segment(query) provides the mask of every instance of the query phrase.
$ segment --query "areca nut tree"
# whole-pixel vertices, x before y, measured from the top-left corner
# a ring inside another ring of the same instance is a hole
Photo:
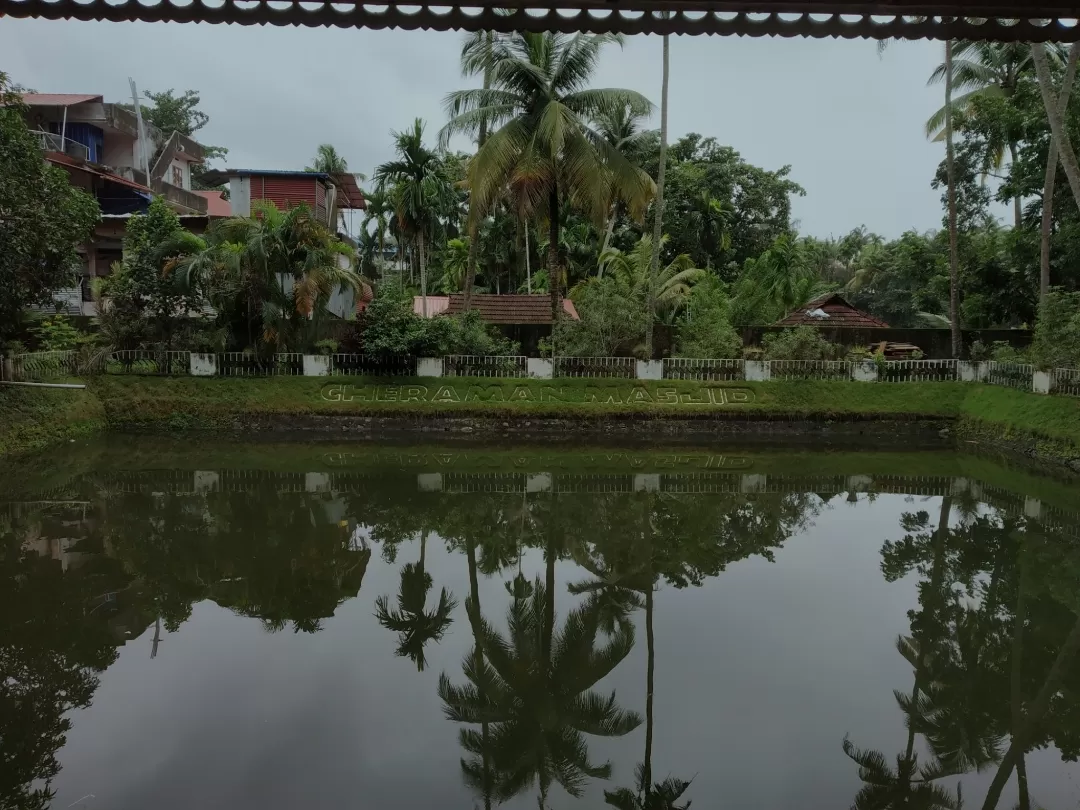
[[[602,225],[614,188],[623,200],[637,200],[650,192],[650,178],[597,133],[591,124],[601,114],[623,106],[643,111],[651,110],[651,103],[638,92],[622,89],[591,89],[587,87],[605,45],[622,43],[621,37],[606,35],[519,32],[496,40],[483,58],[490,63],[491,88],[456,91],[448,95],[445,102],[450,120],[441,133],[444,140],[457,133],[476,134],[484,122],[494,130],[469,164],[467,181],[471,192],[470,220],[483,216],[508,187],[516,189],[523,210],[547,218],[550,244],[558,245],[562,206],[570,204]],[[558,251],[548,251],[548,269],[553,318],[561,309],[562,273]]]
[[[660,254],[664,205],[664,189],[666,170],[668,122],[668,94],[670,71],[670,45],[669,34],[664,33],[662,43],[662,86],[660,143],[652,240],[652,252],[648,278],[645,349],[647,359],[653,359],[653,323],[656,305],[655,283],[659,268],[659,258]]]
[[[423,316],[427,317],[427,250],[443,212],[456,205],[452,184],[445,174],[443,164],[438,152],[423,145],[425,123],[417,117],[410,129],[392,133],[395,143],[396,158],[377,167],[375,177],[378,182],[389,185],[392,202],[401,231],[415,245],[419,267]]]

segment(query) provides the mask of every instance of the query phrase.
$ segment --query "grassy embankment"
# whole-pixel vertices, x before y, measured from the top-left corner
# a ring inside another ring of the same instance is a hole
[[[0,456],[20,454],[43,448],[63,440],[90,437],[106,429],[105,413],[97,396],[89,390],[36,388],[0,385]]]
[[[1080,399],[1029,394],[999,387],[952,383],[883,384],[807,381],[748,383],[647,382],[626,380],[480,380],[468,378],[376,381],[357,378],[162,378],[117,376],[94,379],[86,392],[7,388],[0,391],[0,454],[29,450],[57,439],[86,435],[104,426],[117,431],[233,431],[247,423],[273,417],[344,415],[400,415],[414,420],[456,414],[506,419],[567,417],[584,420],[649,418],[739,420],[784,419],[840,420],[941,418],[956,420],[961,435],[992,446],[1004,443],[1033,455],[1062,460],[1080,459]]]

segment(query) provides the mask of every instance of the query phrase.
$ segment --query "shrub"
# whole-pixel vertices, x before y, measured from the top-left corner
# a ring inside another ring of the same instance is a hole
[[[1051,292],[1040,308],[1031,349],[1031,360],[1042,369],[1059,368],[1080,368],[1080,293]]]
[[[79,343],[82,334],[62,312],[42,318],[34,328],[30,330],[38,345],[40,351],[62,351],[74,349]]]
[[[730,322],[730,304],[723,286],[717,279],[710,277],[697,284],[691,293],[687,313],[679,322],[676,335],[676,354],[681,357],[712,359],[740,358],[743,348],[742,339]]]
[[[990,359],[991,355],[991,351],[985,342],[976,339],[971,345],[969,353],[970,360],[975,361],[985,361]]]
[[[818,330],[810,326],[802,326],[766,335],[763,341],[766,360],[797,360],[804,361],[832,359],[836,354],[836,347],[825,339]]]
[[[645,328],[645,312],[639,302],[622,294],[614,285],[604,284],[585,284],[576,296],[575,304],[581,318],[577,321],[562,316],[557,322],[554,331],[555,350],[558,355],[587,357],[614,356],[624,352],[637,352],[644,340]]]
[[[993,343],[990,352],[990,359],[995,362],[1017,364],[1027,364],[1031,361],[1028,355],[1025,351],[1017,349],[1007,342],[1003,341],[997,341]]]
[[[338,341],[331,339],[324,339],[315,342],[313,347],[317,354],[325,356],[334,355],[338,350]]]
[[[476,310],[456,316],[442,316],[426,319],[413,313],[411,298],[397,291],[385,291],[378,294],[364,312],[363,347],[365,353],[377,355],[400,355],[439,356],[449,354],[466,354],[486,356],[518,354],[520,349],[519,345],[505,338],[494,328],[485,323]]]

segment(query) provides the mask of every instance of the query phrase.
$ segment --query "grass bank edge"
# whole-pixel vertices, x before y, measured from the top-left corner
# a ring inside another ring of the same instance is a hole
[[[27,454],[61,442],[92,437],[106,430],[105,411],[96,395],[89,390],[36,388],[0,385],[0,458]]]

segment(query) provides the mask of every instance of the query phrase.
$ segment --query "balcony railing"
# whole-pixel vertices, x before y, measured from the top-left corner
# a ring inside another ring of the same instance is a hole
[[[151,187],[154,193],[162,195],[166,201],[182,206],[191,210],[195,213],[205,215],[207,211],[208,204],[206,198],[187,190],[160,180],[155,180]]]
[[[71,139],[64,138],[59,134],[37,130],[30,133],[38,140],[41,150],[48,152],[58,152],[84,161],[89,160],[89,148],[83,144]]]

